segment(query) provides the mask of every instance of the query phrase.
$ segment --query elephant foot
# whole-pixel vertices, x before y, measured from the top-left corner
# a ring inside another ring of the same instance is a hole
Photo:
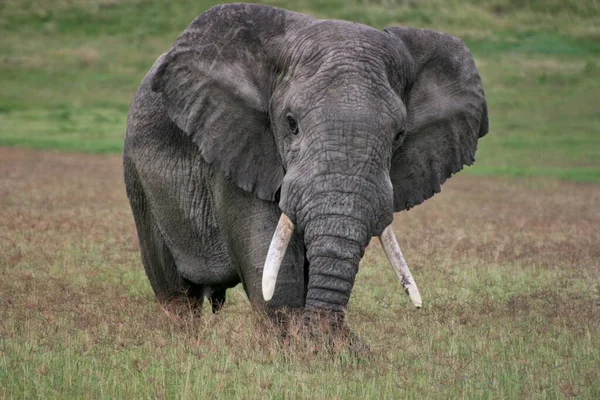
[[[186,297],[191,305],[201,310],[204,298],[207,298],[211,306],[211,309],[213,313],[219,312],[225,303],[227,286],[217,286],[199,285],[184,279],[184,281],[186,288],[182,297]]]
[[[224,304],[226,299],[226,290],[224,289],[214,290],[213,292],[209,297],[209,302],[210,302],[213,314],[214,314],[220,311]]]

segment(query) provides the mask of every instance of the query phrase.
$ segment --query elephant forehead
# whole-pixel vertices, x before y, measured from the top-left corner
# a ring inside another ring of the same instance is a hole
[[[404,58],[390,42],[388,37],[382,32],[368,26],[342,21],[323,21],[319,23],[310,25],[301,31],[293,41],[286,49],[282,62],[283,81],[292,82],[302,84],[314,80],[333,82],[343,82],[347,85],[353,81],[359,86],[367,84],[376,89],[378,84],[385,84],[389,77],[399,70]]]
[[[339,115],[346,113],[345,120],[352,120],[353,113],[357,116],[361,113],[372,114],[386,113],[402,119],[404,113],[404,106],[401,98],[394,89],[388,78],[385,66],[375,62],[362,62],[357,58],[346,59],[333,53],[328,56],[322,58],[320,63],[314,67],[306,65],[301,66],[288,77],[289,81],[283,90],[283,106],[291,108],[297,112],[300,118],[304,111]]]
[[[357,65],[360,61],[379,60],[387,58],[387,54],[394,51],[383,32],[365,25],[345,21],[325,20],[309,24],[290,37],[285,50],[284,57],[289,59],[292,63],[303,65],[315,63],[321,64],[328,61],[344,59]]]
[[[332,42],[339,42],[350,41],[354,42],[367,41],[373,42],[383,40],[382,32],[372,27],[363,24],[339,20],[320,20],[308,25],[303,29],[298,32],[298,37],[308,39],[318,40],[321,44],[324,39]]]

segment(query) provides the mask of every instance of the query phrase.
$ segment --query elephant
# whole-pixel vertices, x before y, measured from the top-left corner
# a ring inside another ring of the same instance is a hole
[[[143,266],[158,301],[186,298],[200,303],[207,297],[215,313],[225,304],[226,290],[241,283],[250,302],[261,310],[296,310],[302,315],[327,315],[344,318],[360,261],[371,238],[378,236],[403,285],[416,306],[422,305],[420,295],[391,228],[394,213],[409,209],[432,197],[450,176],[473,162],[478,140],[488,132],[488,112],[481,80],[470,52],[460,39],[431,30],[395,26],[380,30],[359,23],[337,20],[320,20],[304,14],[258,4],[231,4],[215,6],[201,14],[183,31],[170,50],[158,58],[135,93],[128,116],[123,157],[125,186],[136,226]]]

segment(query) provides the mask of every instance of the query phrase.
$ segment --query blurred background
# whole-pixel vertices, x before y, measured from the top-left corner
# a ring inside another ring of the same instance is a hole
[[[264,3],[308,13],[316,17],[352,20],[379,28],[396,25],[430,28],[452,34],[464,40],[473,53],[482,76],[489,107],[491,134],[481,141],[476,166],[466,169],[471,175],[538,176],[600,183],[600,4],[595,0],[341,0],[288,1],[282,0]],[[3,0],[0,4],[0,145],[116,154],[121,151],[129,102],[141,79],[159,55],[168,50],[181,31],[199,14],[218,2],[201,0]]]
[[[490,133],[478,143],[477,163],[443,185],[442,194],[394,218],[395,230],[424,300],[424,308],[415,311],[402,291],[377,240],[372,241],[361,263],[347,313],[350,328],[371,347],[367,354],[325,352],[272,339],[279,333],[266,330],[239,286],[229,291],[223,313],[181,311],[164,308],[156,301],[141,264],[137,237],[123,183],[121,154],[129,104],[140,81],[160,54],[165,53],[188,24],[215,2],[199,0],[0,0],[0,399],[240,398],[247,399],[483,398],[514,399],[574,397],[600,399],[600,77],[600,2],[594,0],[362,0],[264,1],[319,17],[351,20],[378,27],[405,25],[447,32],[464,40],[472,51],[482,77],[489,108]]]

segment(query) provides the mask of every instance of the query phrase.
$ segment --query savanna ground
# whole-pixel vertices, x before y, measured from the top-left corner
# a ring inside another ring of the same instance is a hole
[[[348,311],[348,324],[371,348],[360,355],[344,349],[330,353],[280,343],[251,308],[240,288],[233,289],[221,314],[163,310],[155,301],[141,265],[133,223],[123,189],[120,159],[120,152],[129,100],[145,71],[195,16],[212,4],[206,1],[109,0],[15,1],[0,2],[0,146],[0,165],[0,398],[565,398],[600,398],[600,26],[600,6],[596,1],[428,0],[424,1],[378,0],[267,2],[324,17],[349,19],[380,27],[399,24],[442,30],[463,38],[472,50],[483,79],[490,110],[491,133],[480,142],[477,164],[445,183],[442,193],[411,211],[395,215],[396,232],[425,301],[423,310],[413,310],[375,240],[370,246],[360,268]]]

